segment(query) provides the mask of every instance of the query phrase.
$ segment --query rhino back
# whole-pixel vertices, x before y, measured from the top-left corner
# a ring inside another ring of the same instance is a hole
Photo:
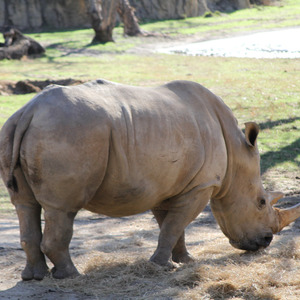
[[[91,210],[117,216],[141,212],[157,205],[162,201],[188,191],[196,186],[219,185],[226,168],[226,151],[219,122],[214,110],[212,103],[208,104],[201,96],[207,96],[208,91],[200,86],[187,82],[176,82],[157,88],[142,88],[119,85],[109,88],[113,103],[117,101],[118,113],[113,116],[108,166],[105,177],[94,198],[88,203],[87,208]]]
[[[141,212],[153,207],[165,199],[178,195],[198,186],[218,185],[225,172],[226,152],[219,122],[212,104],[204,97],[206,92],[199,87],[189,83],[178,83],[155,88],[145,88],[131,87],[105,82],[95,82],[73,87],[53,87],[38,96],[35,104],[33,117],[22,142],[20,154],[22,168],[37,199],[42,205],[63,209],[67,207],[76,210],[82,207],[101,213],[114,216],[128,215]]]

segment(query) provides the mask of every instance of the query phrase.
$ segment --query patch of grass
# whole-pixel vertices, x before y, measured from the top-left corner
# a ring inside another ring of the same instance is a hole
[[[28,94],[26,95],[22,95],[4,96],[0,96],[0,129],[4,123],[12,114],[26,103],[33,96],[32,94]],[[5,214],[14,212],[14,208],[10,201],[8,192],[3,183],[1,179],[0,182],[0,214]]]
[[[27,102],[35,95],[33,94],[27,94],[25,95],[20,95],[4,96],[0,96],[0,129],[4,123],[10,116]]]
[[[300,80],[300,59],[278,59],[274,60],[233,58],[203,57],[195,57],[175,55],[150,54],[134,55],[126,52],[143,43],[160,42],[165,39],[160,37],[152,38],[125,38],[122,34],[122,27],[114,29],[114,37],[117,42],[104,45],[89,45],[93,35],[93,29],[87,29],[33,34],[29,35],[48,46],[45,56],[36,59],[8,60],[1,61],[0,80],[37,80],[70,78],[85,80],[100,78],[133,85],[153,86],[177,79],[192,80],[202,84],[223,98],[227,105],[232,109],[240,124],[249,121],[255,121],[260,124],[259,146],[262,156],[262,170],[267,188],[279,188],[286,192],[300,191],[299,174],[299,140],[300,92],[297,84]],[[153,31],[170,34],[175,38],[192,34],[209,37],[238,31],[253,30],[299,25],[300,0],[283,1],[283,7],[262,7],[238,11],[230,14],[222,14],[209,19],[204,17],[154,22],[141,25],[144,30]],[[0,96],[0,126],[15,111],[31,98],[33,95]]]
[[[132,48],[142,41],[138,39],[124,37],[122,33],[123,29],[120,27],[116,27],[113,32],[114,38],[117,42],[111,42],[104,44],[91,44],[94,34],[93,29],[82,29],[62,31],[45,32],[37,34],[27,34],[45,46],[46,50],[46,54],[42,60],[51,62],[56,60],[58,58],[62,58],[71,55],[81,55],[83,51],[85,51],[92,55],[98,54],[112,53],[116,54],[124,52]]]
[[[4,185],[4,184],[1,179],[0,182],[0,215],[10,214],[14,213],[15,210],[13,205],[11,203],[8,192]]]
[[[20,79],[40,79],[44,78],[61,79],[71,77],[77,79],[88,80],[98,78],[103,78],[122,83],[145,86],[153,86],[177,79],[192,80],[202,84],[224,99],[228,106],[232,109],[243,129],[243,122],[255,121],[261,125],[261,131],[259,138],[259,148],[262,155],[262,170],[266,178],[267,186],[281,188],[286,192],[300,190],[299,181],[295,179],[299,165],[300,153],[299,149],[300,107],[300,93],[297,83],[300,79],[300,59],[278,59],[274,60],[260,59],[227,58],[209,57],[195,57],[187,56],[154,54],[146,56],[128,55],[110,55],[106,54],[98,57],[78,57],[68,56],[56,59],[50,63],[46,60],[34,60],[18,61],[3,67],[4,72],[11,80],[16,76]],[[0,97],[1,105],[0,111],[1,123],[12,113],[34,95]],[[278,166],[288,172],[280,179],[276,176],[277,185],[272,178]],[[286,182],[287,179],[289,183],[282,186],[280,182]]]
[[[197,36],[200,40],[205,39],[222,36],[234,33],[242,33],[252,31],[259,31],[265,29],[280,28],[300,25],[300,0],[285,0],[281,6],[276,6],[254,7],[250,9],[246,9],[227,14],[214,14],[210,19],[203,16],[178,20],[169,20],[150,22],[141,25],[142,30],[164,34],[173,39],[184,36]],[[100,54],[111,53],[118,54],[123,53],[147,42],[147,38],[127,38],[123,36],[123,28],[121,26],[114,28],[113,36],[116,43],[111,42],[106,44],[90,45],[95,32],[91,29],[85,29],[61,31],[28,34],[33,38],[45,45],[47,52],[45,58],[40,61],[48,60],[50,62],[55,61],[56,59],[75,54],[80,55],[83,51],[87,51],[91,54]]]
[[[151,31],[158,31],[166,34],[175,35],[190,35],[208,33],[212,35],[217,35],[235,32],[241,32],[292,26],[300,26],[300,0],[285,0],[281,6],[261,6],[237,11],[227,14],[223,13],[219,14],[213,14],[213,17],[209,18],[202,17],[192,18],[188,18],[180,20],[170,20],[150,23],[143,25],[143,29]]]

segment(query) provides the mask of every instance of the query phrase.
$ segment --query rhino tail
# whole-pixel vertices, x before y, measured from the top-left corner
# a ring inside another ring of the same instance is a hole
[[[8,180],[6,186],[7,184],[7,188],[17,193],[18,191],[18,186],[17,181],[14,175],[11,175],[13,176],[9,179]]]
[[[11,143],[11,148],[10,146],[11,155],[9,171],[8,176],[6,183],[7,188],[17,193],[19,189],[18,190],[18,185],[16,177],[14,175],[14,171],[19,163],[20,149],[22,140],[24,135],[30,124],[33,117],[33,110],[31,105],[22,108],[18,113],[20,113],[16,122],[11,130],[11,131],[15,130],[9,134],[14,137]]]

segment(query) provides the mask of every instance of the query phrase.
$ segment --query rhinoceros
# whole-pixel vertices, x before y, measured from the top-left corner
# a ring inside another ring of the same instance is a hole
[[[69,244],[72,237],[74,219],[78,211],[83,208],[96,213],[114,217],[121,217],[152,210],[160,228],[158,246],[150,260],[160,265],[172,266],[172,262],[185,264],[193,259],[186,249],[184,231],[187,225],[194,220],[210,201],[212,211],[221,229],[235,248],[254,251],[268,246],[274,234],[300,216],[300,205],[282,211],[272,207],[284,194],[277,192],[265,192],[260,177],[260,159],[257,146],[258,125],[252,121],[245,124],[245,135],[239,128],[231,111],[220,98],[199,84],[187,81],[174,81],[158,87],[150,88],[128,86],[103,80],[98,80],[73,87],[50,86],[36,96],[7,120],[0,133],[0,164],[1,174],[19,218],[21,244],[27,256],[26,266],[22,273],[23,280],[42,279],[49,272],[45,260],[45,254],[54,265],[52,272],[54,279],[76,276],[78,272],[71,259],[69,252]],[[44,211],[45,226],[42,234],[41,227],[41,207]]]

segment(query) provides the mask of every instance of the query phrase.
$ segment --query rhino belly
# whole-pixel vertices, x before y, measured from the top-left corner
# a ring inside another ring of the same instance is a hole
[[[105,186],[101,186],[92,199],[87,204],[84,208],[93,212],[113,217],[119,217],[132,215],[144,212],[154,207],[168,197],[167,193],[164,193],[163,189],[158,190],[154,183],[143,181],[144,182],[120,183],[113,187]]]

